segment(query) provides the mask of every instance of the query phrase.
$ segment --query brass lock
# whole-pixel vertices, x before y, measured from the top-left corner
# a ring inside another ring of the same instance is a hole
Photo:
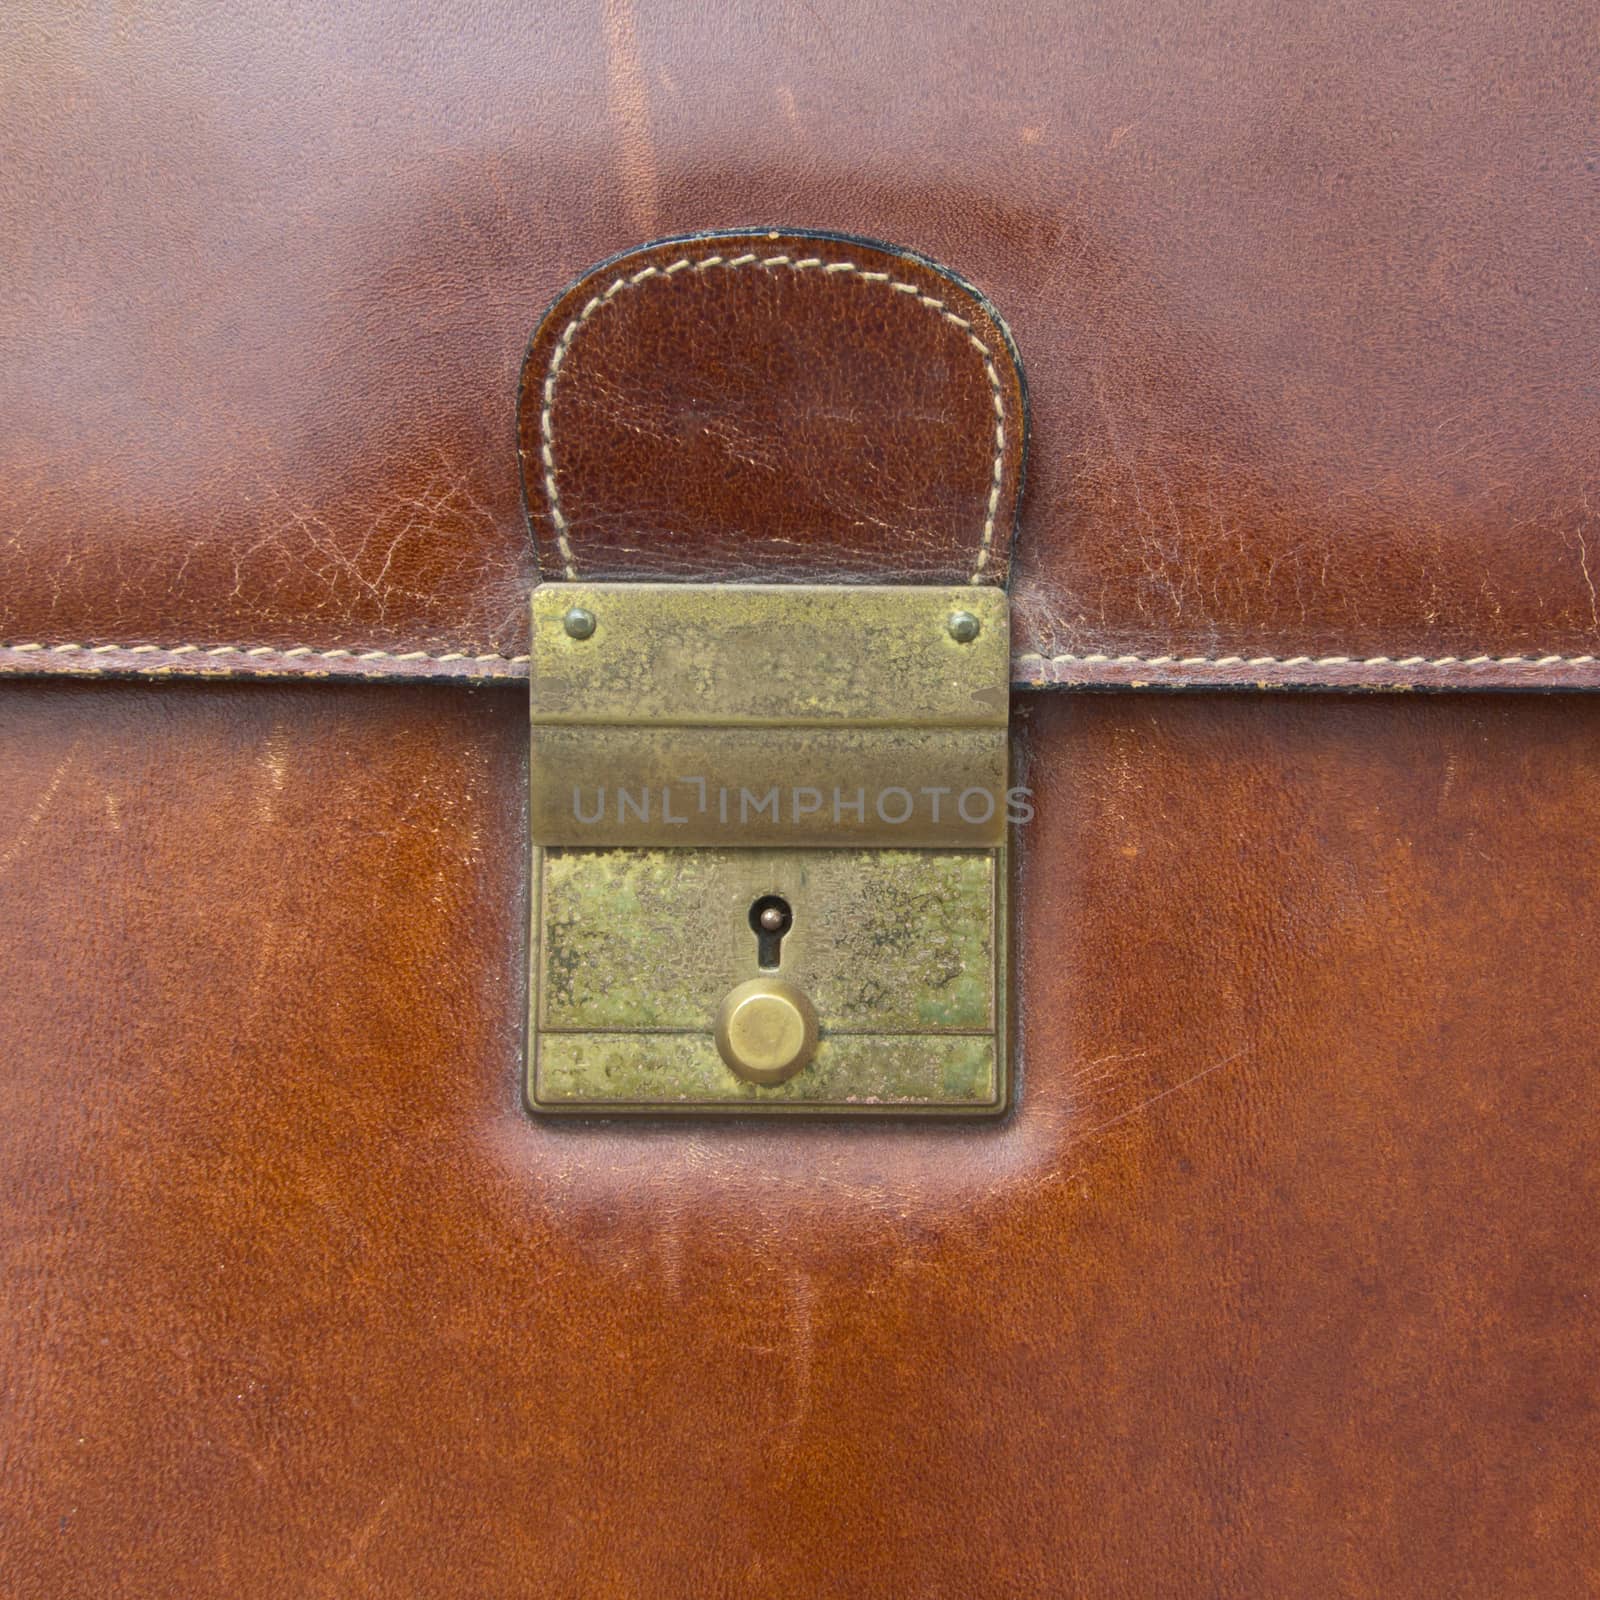
[[[535,1111],[993,1114],[1005,1108],[1005,851],[1009,642],[1004,596],[998,590],[574,584],[542,586],[533,598],[531,796],[534,901],[528,1101]]]

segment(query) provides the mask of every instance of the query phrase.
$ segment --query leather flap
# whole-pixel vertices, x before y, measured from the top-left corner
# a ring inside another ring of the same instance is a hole
[[[1489,0],[1439,8],[1039,5],[1010,0],[977,14],[886,4],[824,38],[806,9],[765,6],[735,29],[702,6],[482,17],[448,0],[400,37],[382,8],[352,7],[325,30],[286,10],[157,9],[108,32],[89,11],[19,31],[0,66],[9,264],[0,293],[0,668],[519,676],[534,558],[515,449],[517,377],[530,330],[572,277],[642,241],[762,220],[889,239],[949,265],[1004,312],[1029,369],[1032,443],[1013,574],[1017,678],[1032,682],[1597,683],[1600,417],[1593,261],[1600,220],[1592,106],[1599,47],[1586,0],[1542,0],[1511,23]],[[868,569],[867,519],[886,517],[883,548],[940,571],[972,519],[967,475],[919,477],[904,455],[892,494],[864,462],[818,469],[793,513],[825,518],[841,575]],[[869,286],[735,271],[672,292],[834,296],[860,314],[849,335],[882,350]],[[597,561],[624,561],[628,534],[557,455]],[[980,373],[933,311],[918,331],[897,325],[960,384]],[[898,369],[878,396],[918,435],[930,368]],[[741,462],[719,503],[672,503],[721,527],[756,493],[760,463]],[[631,289],[593,318],[591,354],[653,303]],[[695,414],[739,444],[713,392]],[[685,565],[678,543],[656,539],[650,560]],[[784,535],[767,535],[758,559],[781,567]]]

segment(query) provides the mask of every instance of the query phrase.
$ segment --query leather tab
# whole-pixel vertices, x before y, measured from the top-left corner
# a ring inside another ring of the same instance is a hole
[[[840,236],[745,231],[663,241],[612,260],[572,285],[546,314],[529,348],[519,395],[519,431],[525,494],[544,576],[551,579],[931,583],[1006,583],[1023,468],[1026,398],[1014,347],[993,308],[971,287],[921,257]]]

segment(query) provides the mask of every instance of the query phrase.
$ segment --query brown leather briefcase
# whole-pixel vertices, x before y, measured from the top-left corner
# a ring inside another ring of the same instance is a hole
[[[1598,1590],[1595,982],[1600,810],[1600,184],[1595,21],[1585,5],[1256,4],[854,6],[210,7],[20,10],[4,53],[0,612],[0,1596],[1570,1596]]]

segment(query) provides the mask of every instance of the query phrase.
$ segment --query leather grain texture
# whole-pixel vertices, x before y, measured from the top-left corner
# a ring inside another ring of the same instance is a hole
[[[1018,696],[1019,752],[1039,815],[1016,839],[1017,1108],[985,1127],[548,1125],[521,1108],[527,961],[525,602],[540,569],[593,576],[1009,577],[1027,684],[1600,684],[1595,582],[1599,34],[1584,0],[1058,5],[664,5],[237,7],[169,0],[125,11],[15,6],[0,61],[0,673],[497,681],[510,688],[355,682],[6,683],[0,720],[0,1596],[22,1600],[237,1596],[1210,1596],[1568,1596],[1600,1591],[1594,995],[1600,971],[1600,701],[1577,696]],[[884,238],[949,265],[783,232],[758,267],[705,242],[662,245],[594,312],[565,286],[644,239],[778,225]],[[1022,395],[990,299],[1028,354],[1033,449],[1008,573]],[[515,415],[529,333],[557,305],[528,370],[537,417]]]
[[[1021,1101],[995,1127],[547,1125],[519,1110],[526,724],[516,696],[452,688],[14,684],[0,699],[9,780],[0,790],[0,1408],[0,1589],[19,1600],[233,1596],[1037,1596],[1569,1596],[1600,1583],[1593,1002],[1600,963],[1600,705],[1586,697],[1028,697],[1022,748],[1041,809],[1018,845]]]
[[[1138,676],[1152,657],[1190,683],[1257,662],[1248,681],[1328,679],[1317,660],[1384,661],[1334,681],[1394,682],[1394,660],[1557,659],[1471,675],[1595,680],[1600,324],[1595,320],[1599,41],[1589,0],[1287,4],[1266,0],[804,6],[760,0],[735,14],[691,4],[353,6],[150,4],[119,19],[35,1],[15,8],[0,73],[0,251],[0,641],[13,645],[270,647],[510,660],[523,652],[524,598],[535,573],[512,440],[517,374],[529,332],[565,285],[593,264],[651,238],[747,225],[821,228],[888,239],[948,264],[1001,308],[1027,359],[1035,429],[1014,586],[1022,678]],[[3,660],[27,671],[94,663],[38,652]]]

